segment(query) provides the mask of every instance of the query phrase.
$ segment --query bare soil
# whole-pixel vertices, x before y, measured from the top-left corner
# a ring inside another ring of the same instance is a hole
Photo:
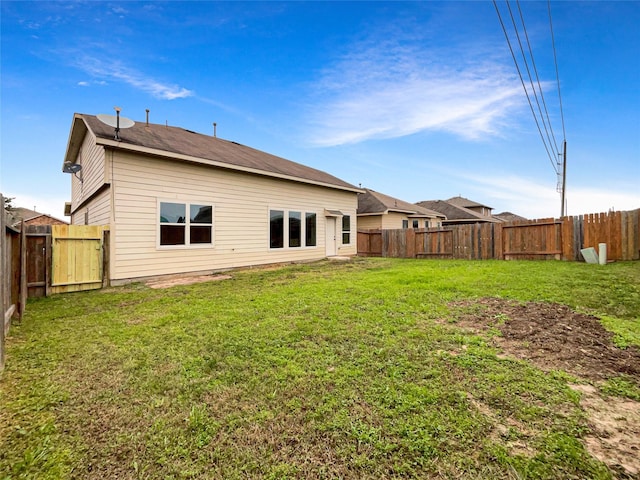
[[[494,298],[487,298],[473,301],[455,302],[457,325],[476,332],[499,331],[500,335],[491,337],[494,344],[508,356],[529,361],[545,371],[562,370],[584,381],[570,386],[581,393],[581,405],[588,418],[590,432],[583,440],[588,451],[596,458],[608,465],[615,477],[621,479],[640,478],[640,402],[601,394],[597,387],[608,379],[622,375],[640,388],[640,350],[635,347],[620,349],[613,344],[613,334],[604,328],[598,318],[578,313],[563,305],[539,302],[522,303]]]
[[[231,275],[201,275],[199,276],[177,276],[147,281],[146,285],[153,289],[169,288],[174,286],[183,285],[187,285],[212,281],[217,281],[231,279]]]

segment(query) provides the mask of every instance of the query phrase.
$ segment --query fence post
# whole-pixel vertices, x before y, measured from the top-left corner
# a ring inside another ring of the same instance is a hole
[[[405,253],[405,258],[415,258],[416,256],[415,239],[416,235],[415,233],[415,229],[412,228],[408,228],[404,231],[406,232]]]
[[[495,259],[504,260],[503,250],[503,238],[504,222],[499,224],[495,224],[495,230],[494,243],[495,247],[494,256]]]
[[[19,294],[19,300],[18,311],[19,317],[21,319],[26,308],[26,304],[28,296],[27,271],[27,245],[26,226],[23,218],[21,223],[20,246],[20,271]]]
[[[7,273],[6,256],[7,243],[6,238],[6,215],[4,197],[0,194],[0,272],[0,308],[2,323],[0,330],[0,372],[4,371],[5,361],[5,313],[9,307],[5,303],[5,291],[8,287],[7,282],[8,277]]]
[[[102,233],[103,237],[102,248],[102,253],[103,257],[102,260],[103,264],[102,265],[103,287],[108,287],[110,283],[110,272],[109,268],[110,262],[110,230],[105,228]],[[361,235],[358,231],[357,236]]]

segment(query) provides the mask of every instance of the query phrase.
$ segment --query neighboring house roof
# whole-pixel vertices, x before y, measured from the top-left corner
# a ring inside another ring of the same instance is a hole
[[[482,207],[492,209],[492,207],[476,202],[461,196],[457,196],[446,200],[449,203],[459,207],[465,208]]]
[[[437,200],[433,200],[429,201],[425,201],[417,202],[416,205],[436,211],[446,216],[446,223],[460,223],[487,222],[496,223],[500,221],[490,217],[484,216],[466,208],[455,205],[447,201]]]
[[[524,221],[528,220],[526,218],[513,213],[506,211],[508,212],[503,212],[498,214],[494,214],[493,217],[501,220],[504,222]]]
[[[9,210],[14,219],[20,220],[28,220],[34,217],[39,216],[43,214],[34,210],[29,209],[22,207],[13,207]]]
[[[188,162],[192,162],[251,173],[356,192],[361,192],[359,188],[327,173],[289,160],[230,141],[177,127],[141,122],[136,122],[134,126],[119,131],[120,141],[114,139],[114,128],[102,123],[96,116],[75,113],[74,120],[65,156],[65,163],[73,163],[87,130],[97,137],[96,144],[108,147],[127,150],[144,154]]]
[[[364,193],[358,194],[358,204],[357,215],[375,215],[384,214],[390,212],[406,213],[410,216],[428,217],[433,218],[444,218],[445,216],[438,212],[380,193],[370,189],[365,188]]]
[[[48,224],[66,224],[66,222],[46,214],[22,207],[13,207],[8,211],[12,218],[11,222],[15,227],[22,222],[35,224],[36,223],[41,225]]]

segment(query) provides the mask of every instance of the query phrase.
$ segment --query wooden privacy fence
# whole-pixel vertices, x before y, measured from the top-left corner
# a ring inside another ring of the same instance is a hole
[[[640,209],[632,211],[570,216],[559,219],[546,219],[507,223],[483,223],[449,226],[437,229],[358,230],[358,255],[406,258],[495,259],[551,259],[575,261],[582,261],[581,249],[588,247],[598,248],[600,243],[607,243],[607,259],[612,260],[640,260]]]
[[[109,230],[103,226],[41,225],[21,226],[21,240],[17,264],[13,268],[14,275],[19,279],[20,289],[25,298],[40,297],[52,294],[100,288],[109,281],[107,277]]]
[[[27,225],[23,222],[17,225],[11,225],[11,218],[3,207],[0,211],[0,315],[0,373],[3,369],[5,361],[5,338],[10,328],[12,319],[21,319],[27,302],[27,298],[45,296],[54,293],[59,293],[100,288],[108,282],[108,261],[109,229],[103,226]],[[0,205],[4,205],[4,199],[0,193]]]
[[[52,256],[51,261],[51,293],[59,293],[101,288],[103,281],[103,226],[53,225],[51,229]]]
[[[4,197],[0,193],[0,373],[4,369],[5,361],[5,338],[9,331],[12,319],[21,317],[26,297],[21,296],[21,247],[23,239],[21,235],[20,230],[11,225],[11,219],[4,207]]]

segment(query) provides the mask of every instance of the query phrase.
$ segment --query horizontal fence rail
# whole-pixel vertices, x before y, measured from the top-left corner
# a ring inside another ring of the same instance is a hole
[[[442,228],[382,230],[358,230],[358,255],[403,258],[495,259],[528,259],[582,261],[581,249],[591,247],[598,248],[601,243],[607,244],[607,259],[613,261],[640,260],[640,208],[632,211],[614,212],[573,216],[506,223],[481,223],[449,226]]]

